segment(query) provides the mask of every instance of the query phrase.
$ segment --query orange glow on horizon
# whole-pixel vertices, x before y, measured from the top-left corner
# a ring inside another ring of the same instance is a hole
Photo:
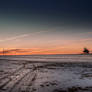
[[[49,49],[42,49],[38,48],[26,49],[14,49],[10,48],[12,49],[4,49],[4,52],[2,48],[0,51],[0,55],[31,55],[40,54],[38,55],[43,54],[78,54],[82,53],[82,49],[81,48],[79,49],[74,49],[70,48],[72,49],[68,48],[63,48],[59,49],[61,48]]]

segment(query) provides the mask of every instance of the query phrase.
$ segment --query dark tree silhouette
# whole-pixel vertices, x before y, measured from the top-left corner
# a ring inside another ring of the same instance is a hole
[[[86,48],[84,48],[83,53],[85,54],[89,54],[89,50]]]

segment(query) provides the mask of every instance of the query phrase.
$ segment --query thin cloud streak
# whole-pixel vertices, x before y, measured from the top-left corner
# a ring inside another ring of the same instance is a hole
[[[24,35],[20,35],[18,36],[12,37],[2,40],[0,40],[0,42],[11,41],[12,40],[16,40],[22,38],[29,36],[29,34],[22,34]]]
[[[16,40],[30,36],[41,33],[46,32],[48,31],[38,31],[40,32],[36,32],[31,34],[32,33],[26,34],[24,34],[12,37],[2,40],[0,40],[0,42],[4,42],[9,41]]]
[[[31,50],[27,49],[7,49],[9,50],[5,49],[4,51],[0,51],[0,54],[4,54],[2,53],[6,54],[13,53],[11,52],[23,53],[31,52]]]

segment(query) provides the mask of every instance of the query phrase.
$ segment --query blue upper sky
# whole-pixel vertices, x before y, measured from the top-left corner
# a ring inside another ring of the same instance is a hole
[[[80,25],[78,26],[82,25],[81,26],[85,25],[89,27],[91,26],[92,20],[92,7],[91,3],[92,5],[92,0],[1,0],[0,3],[0,9],[1,19],[3,15],[3,18],[12,19],[12,22],[14,18],[15,19],[14,22],[19,20],[20,19],[25,21],[28,20],[34,19],[33,21],[37,20],[39,23],[39,21],[43,23],[43,19],[44,21],[45,22],[49,21],[49,24],[53,24],[53,22],[57,22],[57,24],[59,24],[62,22],[60,21],[65,22],[66,25],[70,23],[71,24]]]

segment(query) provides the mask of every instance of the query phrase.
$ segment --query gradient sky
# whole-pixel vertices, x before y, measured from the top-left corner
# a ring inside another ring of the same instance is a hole
[[[0,3],[0,45],[1,51],[0,53],[2,53],[2,48],[3,48],[7,51],[4,53],[9,54],[16,54],[14,53],[21,54],[62,54],[81,53],[82,49],[85,47],[86,47],[91,50],[92,50],[92,0],[1,0]]]

